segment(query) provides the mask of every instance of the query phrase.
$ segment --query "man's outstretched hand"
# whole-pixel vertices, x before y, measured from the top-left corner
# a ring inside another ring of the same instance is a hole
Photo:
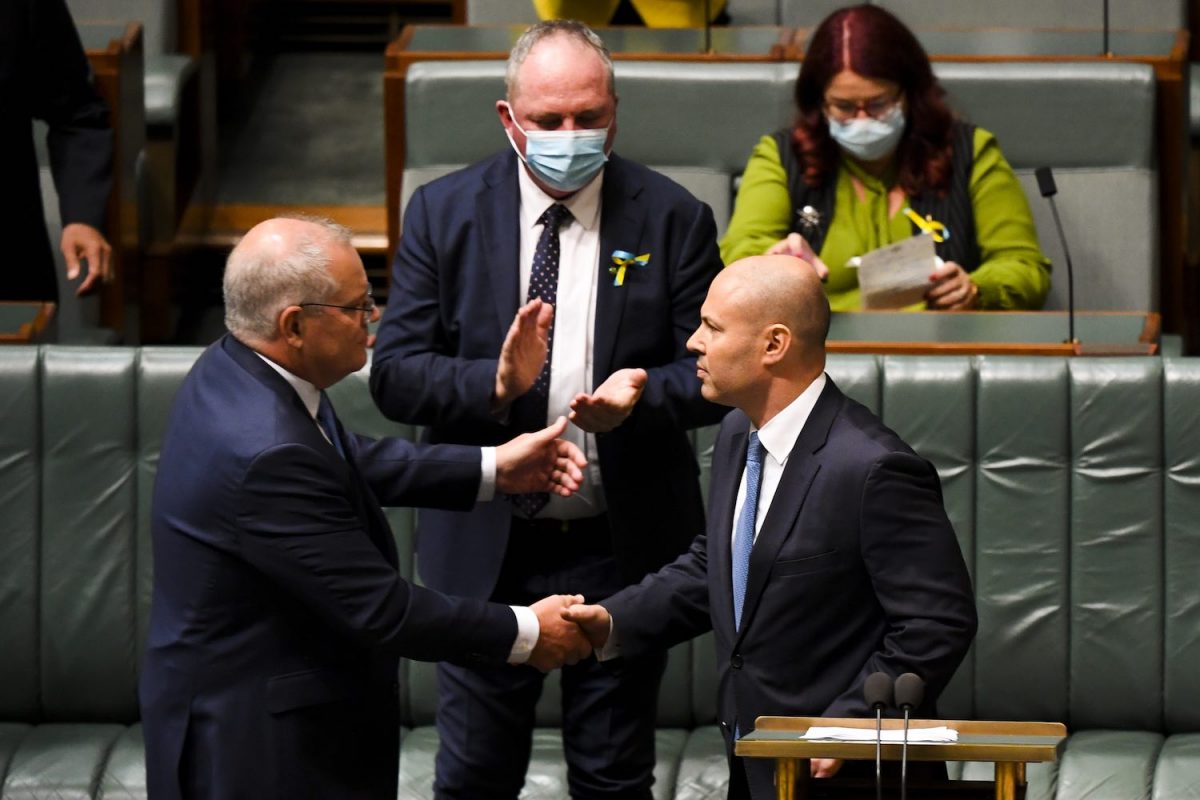
[[[587,465],[586,458],[576,445],[559,438],[565,430],[567,423],[565,417],[559,417],[553,424],[539,431],[523,434],[496,448],[496,488],[500,493],[519,494],[535,492],[549,492],[566,497],[578,490],[583,479],[582,469]]]
[[[571,402],[570,420],[583,430],[593,433],[602,433],[610,431],[617,427],[631,414],[645,387],[648,375],[643,368],[627,368],[615,371],[591,394],[578,394]]]
[[[611,618],[607,610],[601,605],[585,605],[581,603],[563,607],[561,611],[563,618],[577,625],[589,641],[593,649],[598,650],[604,647],[610,635],[611,627]]]
[[[544,672],[559,668],[565,664],[572,665],[592,654],[592,646],[578,626],[564,617],[564,609],[583,602],[584,598],[580,595],[553,595],[537,602],[530,607],[538,617],[540,627],[538,640],[527,663]]]
[[[554,313],[554,307],[539,299],[533,299],[519,309],[507,333],[500,352],[492,401],[492,412],[503,412],[518,398],[528,392],[540,373],[549,351],[549,335]]]

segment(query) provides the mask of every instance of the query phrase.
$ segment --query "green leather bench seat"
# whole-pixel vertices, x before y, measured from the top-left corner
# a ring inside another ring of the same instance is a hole
[[[1059,191],[1056,199],[1080,278],[1075,285],[1079,310],[1155,310],[1159,302],[1158,237],[1127,234],[1130,230],[1155,231],[1159,228],[1155,147],[1155,77],[1151,65],[1127,63],[938,63],[934,67],[954,108],[975,123],[993,132],[1025,188],[1044,250],[1056,267],[1047,309],[1066,308],[1065,263],[1048,204],[1039,196],[1033,170],[1041,166],[1053,166]],[[721,233],[732,211],[735,182],[758,138],[792,121],[792,89],[798,68],[795,63],[704,63],[620,61],[614,65],[620,105],[616,150],[622,155],[663,171],[711,206]],[[417,62],[405,75],[405,141],[388,144],[405,153],[401,190],[401,209],[420,185],[509,146],[494,111],[494,102],[503,96],[503,60]]]
[[[1072,730],[1061,763],[1030,767],[1030,800],[1200,800],[1200,533],[1200,361],[1184,359],[937,358],[842,356],[830,359],[829,372],[846,392],[874,409],[939,468],[947,506],[974,578],[980,614],[979,638],[942,700],[947,718],[1057,720]],[[0,798],[144,798],[145,783],[136,698],[137,669],[146,629],[150,587],[149,502],[171,396],[199,351],[180,348],[72,348],[0,348]],[[656,798],[708,800],[725,796],[725,763],[715,719],[714,654],[707,638],[674,649],[660,699]],[[432,723],[437,691],[429,664],[402,665],[402,797],[428,798],[436,736]],[[538,709],[539,728],[525,796],[531,798],[564,798],[557,677],[551,676]],[[369,399],[363,374],[330,390],[343,421],[364,433],[413,432],[382,419]],[[412,510],[390,509],[406,575],[412,575]],[[981,780],[991,775],[989,764],[952,765],[952,775]],[[712,433],[708,429],[695,436],[702,456]]]

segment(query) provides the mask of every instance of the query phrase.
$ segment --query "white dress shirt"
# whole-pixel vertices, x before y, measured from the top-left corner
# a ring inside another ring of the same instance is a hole
[[[801,394],[756,432],[765,450],[763,461],[755,526],[755,536],[756,540],[777,489],[789,456],[809,416],[826,384],[826,376],[822,372]],[[733,515],[733,527],[730,534],[731,542],[736,534],[737,523],[746,500],[746,476],[743,468]]]
[[[546,424],[569,413],[571,401],[580,393],[590,393],[593,389],[593,345],[600,250],[601,193],[604,172],[569,197],[558,201],[537,187],[523,165],[518,165],[520,206],[519,295],[521,304],[526,303],[535,250],[542,231],[538,219],[553,204],[561,202],[572,214],[559,228],[560,259],[555,308],[547,419]],[[537,517],[568,519],[594,516],[606,510],[594,436],[571,424],[561,437],[575,444],[587,456],[588,464],[580,490],[567,499],[551,493],[549,502]]]
[[[755,524],[755,540],[758,535],[776,491],[791,452],[826,383],[826,377],[823,372],[798,396],[758,431],[759,439],[765,450],[762,468],[758,505]],[[596,658],[602,662],[620,657],[620,645],[616,620],[610,619],[610,633],[605,645],[596,652]],[[733,527],[730,534],[731,544],[736,534],[737,523],[746,499],[746,475],[743,467],[733,517]],[[745,456],[743,452],[742,459],[744,464]]]
[[[518,628],[518,633],[507,662],[518,665],[527,661],[540,635],[540,626],[535,613],[529,607],[510,606],[516,617]],[[270,359],[256,352],[259,357],[282,377],[296,391],[318,430],[326,440],[331,442],[325,431],[317,421],[317,415],[320,399],[320,391],[308,381],[295,375]],[[489,460],[493,479],[485,497],[478,497],[477,500],[490,500],[494,489],[495,459],[495,448],[483,447],[481,459],[486,472]],[[482,484],[478,494],[483,495],[485,488]]]

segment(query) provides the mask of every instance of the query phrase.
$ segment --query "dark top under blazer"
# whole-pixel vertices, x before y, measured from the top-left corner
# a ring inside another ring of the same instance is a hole
[[[103,231],[107,199],[110,191],[113,138],[106,107],[90,83],[90,68],[64,0],[6,0],[0,4],[0,152],[4,178],[0,195],[0,217],[14,234],[7,237],[4,272],[0,278],[0,299],[56,299],[55,261],[46,230],[33,130],[34,118],[48,123],[47,145],[63,224],[84,223]]]
[[[455,446],[424,447],[398,439],[373,440],[339,430],[346,460],[324,438],[293,388],[254,352],[228,335],[202,353],[178,392],[165,435],[151,516],[155,566],[149,639],[140,688],[149,793],[158,798],[395,798],[399,747],[396,677],[399,657],[504,661],[517,634],[514,614],[503,606],[450,598],[406,582],[398,575],[395,543],[379,505],[432,504],[469,507],[479,486],[479,450]]]
[[[612,154],[605,168],[601,201],[600,260],[593,339],[594,386],[622,367],[645,367],[650,378],[631,416],[614,431],[595,437],[616,554],[626,579],[631,582],[675,558],[704,526],[697,465],[685,429],[717,421],[725,411],[701,399],[694,360],[684,345],[699,323],[699,306],[721,265],[711,209],[664,176]],[[410,200],[393,269],[391,299],[379,331],[371,377],[373,396],[387,417],[424,426],[430,441],[489,445],[504,442],[520,431],[498,421],[488,412],[501,345],[519,306],[519,214],[518,159],[510,149],[420,188]],[[466,513],[422,512],[419,522],[419,566],[427,585],[457,594],[486,598],[494,588],[507,544],[512,504],[500,498]],[[615,286],[607,268],[616,249],[650,256],[647,267],[630,270],[622,286]]]
[[[707,535],[696,538],[688,552],[662,570],[601,603],[611,611],[623,654],[680,642],[711,629],[715,632],[719,677],[718,718],[729,742],[736,724],[745,735],[760,715],[868,717],[862,686],[868,674],[915,672],[927,682],[926,703],[917,716],[935,716],[935,702],[966,653],[976,629],[976,613],[968,572],[943,504],[937,472],[863,406],[849,399],[829,380],[794,446],[752,552],[741,629],[734,631],[731,580],[731,538],[734,508],[745,461],[750,420],[740,411],[731,412],[723,424],[714,449]],[[746,759],[753,797],[772,798],[770,760]]]

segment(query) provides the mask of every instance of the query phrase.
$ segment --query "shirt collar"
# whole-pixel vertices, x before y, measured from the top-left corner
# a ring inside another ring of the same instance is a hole
[[[826,374],[822,372],[804,391],[762,427],[758,431],[759,439],[765,449],[778,464],[783,464],[792,450],[826,383]]]
[[[311,383],[295,375],[260,353],[254,353],[280,375],[293,387],[311,416],[316,419],[320,398],[320,391]]]
[[[574,222],[589,231],[595,230],[599,223],[600,199],[604,173],[603,169],[586,185],[568,197],[561,199],[552,197],[535,184],[524,164],[518,158],[518,175],[522,228],[526,231],[533,227],[547,208],[557,203],[564,205],[571,213]]]

